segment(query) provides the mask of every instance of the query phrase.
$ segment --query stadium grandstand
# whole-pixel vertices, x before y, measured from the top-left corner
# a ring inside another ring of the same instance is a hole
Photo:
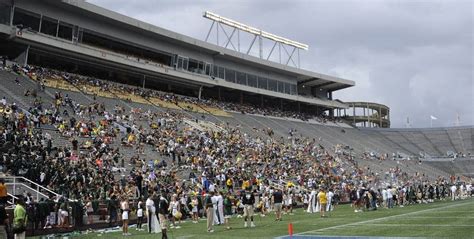
[[[148,238],[150,233],[160,233],[164,237],[208,236],[213,238],[272,237],[286,235],[286,229],[267,229],[275,225],[273,213],[283,204],[285,219],[295,216],[294,222],[309,220],[301,227],[312,233],[311,214],[317,212],[325,219],[325,201],[316,195],[328,194],[328,214],[336,204],[353,203],[351,208],[342,206],[341,211],[370,212],[376,209],[397,212],[402,216],[415,214],[411,210],[432,211],[424,204],[439,203],[445,208],[472,205],[474,166],[474,126],[409,129],[390,128],[390,108],[382,104],[367,102],[344,102],[333,98],[333,92],[356,85],[353,81],[314,72],[248,55],[151,25],[80,0],[0,1],[0,55],[3,59],[0,74],[0,200],[0,220],[4,210],[10,217],[0,224],[0,236],[11,237],[62,235],[88,238],[87,233],[113,238],[135,234]],[[237,227],[256,227],[254,231],[232,230]],[[346,219],[347,226],[360,223]],[[27,222],[23,223],[21,215],[27,215]],[[370,222],[381,218],[362,218]],[[326,228],[333,228],[336,224],[327,223]],[[128,223],[136,228],[128,231]]]

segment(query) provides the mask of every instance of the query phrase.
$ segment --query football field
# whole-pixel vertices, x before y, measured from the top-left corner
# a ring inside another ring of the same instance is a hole
[[[177,229],[169,229],[168,238],[276,238],[283,239],[292,238],[297,239],[320,238],[351,238],[372,237],[376,238],[393,237],[426,237],[449,238],[474,238],[474,199],[456,201],[446,201],[433,203],[407,206],[402,208],[398,207],[391,209],[380,209],[375,211],[355,213],[349,205],[338,206],[327,218],[322,218],[317,214],[309,214],[298,208],[293,215],[284,215],[283,221],[274,222],[274,215],[270,214],[265,217],[255,216],[256,228],[244,228],[243,218],[231,218],[232,230],[226,230],[224,226],[215,226],[215,231],[211,233],[206,232],[206,221],[202,220],[197,224],[187,222],[180,224],[181,228]],[[91,232],[86,235],[72,236],[74,238],[96,238],[100,237],[109,238],[161,238],[161,234],[153,235],[130,228],[132,235],[125,237],[119,231],[99,232]],[[291,222],[293,226],[293,237],[288,236],[288,226]]]

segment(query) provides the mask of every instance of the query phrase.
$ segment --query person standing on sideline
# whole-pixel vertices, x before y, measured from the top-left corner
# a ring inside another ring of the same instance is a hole
[[[192,213],[192,217],[193,223],[198,223],[198,208],[199,202],[197,198],[197,196],[194,196],[192,200],[191,201]]]
[[[282,221],[282,216],[281,218],[282,211],[282,207],[283,197],[282,193],[280,189],[276,189],[273,194],[271,199],[274,206],[276,217],[275,221]]]
[[[169,206],[169,202],[167,201],[166,196],[167,196],[165,191],[162,191],[160,198],[159,205],[158,215],[160,226],[161,224],[162,235],[162,239],[167,239],[167,218]]]
[[[327,197],[324,188],[321,188],[320,191],[317,196],[320,207],[320,215],[321,217],[325,217],[325,213],[327,204]]]
[[[391,186],[388,186],[386,191],[387,205],[388,208],[393,208],[393,197],[392,193]]]
[[[225,216],[224,216],[226,228],[228,230],[232,229],[231,228],[229,224],[229,221],[232,216],[232,204],[231,193],[229,192],[228,191],[226,196],[223,195],[224,199],[223,201],[224,213]]]
[[[125,196],[123,196],[120,205],[122,211],[122,215],[123,227],[122,225],[123,235],[125,236],[127,236],[132,235],[128,232],[129,214],[130,209],[129,207],[128,198]]]
[[[211,233],[215,231],[213,229],[213,225],[214,217],[213,219],[214,214],[214,210],[213,205],[212,198],[214,194],[212,191],[208,193],[205,199],[205,205],[207,221],[207,231]]]
[[[218,206],[217,208],[218,204],[218,195],[215,194],[217,193],[213,193],[213,196],[211,198],[213,205],[214,214],[213,217],[213,225],[220,225],[218,214]]]
[[[179,220],[177,217],[180,212],[180,203],[177,199],[177,195],[175,193],[173,196],[172,194],[171,200],[169,204],[169,209],[168,209],[171,213],[172,217],[171,218],[171,223],[170,228],[178,228],[176,229],[182,228],[176,224],[176,222],[177,218]]]
[[[383,206],[384,208],[388,208],[387,201],[387,192],[386,188],[383,188],[382,193]]]
[[[455,184],[453,184],[450,189],[451,191],[451,195],[452,201],[456,200],[456,194],[457,188]]]
[[[251,190],[246,190],[246,191],[243,196],[242,201],[242,202],[244,206],[244,227],[248,227],[247,221],[250,216],[251,223],[250,226],[253,227],[255,227],[254,220],[253,216],[254,212],[253,206],[255,202],[255,197]]]
[[[27,222],[27,215],[24,203],[23,198],[18,198],[16,202],[16,205],[14,211],[14,218],[13,222],[14,236],[15,239],[25,239],[26,230]]]
[[[94,211],[93,209],[91,197],[88,197],[87,200],[85,207],[87,216],[87,219],[88,217],[87,221],[89,225],[93,223],[93,211]]]
[[[217,208],[216,212],[219,219],[219,225],[224,224],[224,194],[221,190],[217,198]]]
[[[143,212],[143,204],[142,200],[139,200],[137,207],[137,230],[140,231],[142,230]]]
[[[148,226],[148,232],[151,233],[159,233],[160,231],[160,227],[156,214],[156,209],[155,204],[153,198],[154,194],[151,192],[149,192],[149,196],[147,200],[146,201],[147,218],[148,223],[147,228]]]
[[[333,194],[332,189],[329,189],[327,195],[326,193],[327,199],[326,213],[327,212],[332,211],[333,209],[332,204],[332,200],[334,196],[334,192]]]
[[[316,196],[317,194],[315,188],[313,187],[310,194],[308,202],[308,206],[307,211],[308,213],[312,213],[316,212],[316,205],[317,200]]]

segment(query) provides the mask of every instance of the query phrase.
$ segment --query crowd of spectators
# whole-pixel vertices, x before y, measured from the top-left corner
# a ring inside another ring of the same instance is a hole
[[[178,102],[184,102],[203,106],[212,107],[245,114],[253,114],[269,116],[289,118],[299,119],[304,121],[313,120],[323,123],[329,121],[336,122],[337,120],[324,114],[317,115],[289,110],[284,110],[277,107],[266,106],[262,107],[257,105],[247,104],[241,104],[233,102],[220,101],[211,98],[207,99],[199,99],[195,97],[174,94],[172,93],[149,89],[136,86],[132,86],[86,76],[69,73],[62,71],[34,66],[27,66],[17,70],[44,80],[51,78],[60,78],[67,81],[73,85],[80,86],[89,86],[98,87],[101,91],[110,92],[120,92],[126,95],[133,95],[146,98],[155,97],[167,102],[178,104]]]
[[[226,223],[218,214],[225,201],[231,215],[248,212],[246,194],[256,198],[252,202],[263,215],[275,209],[271,199],[276,190],[282,190],[284,207],[290,213],[294,205],[304,205],[312,208],[315,190],[330,188],[334,201],[353,201],[356,212],[362,210],[368,201],[366,209],[373,209],[384,204],[389,208],[395,205],[393,198],[401,206],[411,203],[421,203],[453,194],[447,187],[457,183],[441,177],[434,181],[422,174],[409,175],[397,167],[380,174],[358,165],[358,159],[364,155],[354,155],[342,145],[326,148],[322,146],[320,138],[307,138],[290,131],[288,138],[258,137],[243,132],[240,128],[227,124],[219,125],[221,130],[203,130],[190,126],[186,121],[198,122],[202,119],[191,119],[183,112],[167,111],[154,112],[133,108],[129,111],[118,105],[110,110],[96,98],[90,105],[81,105],[69,96],[56,92],[50,103],[40,101],[32,95],[33,104],[27,109],[22,109],[3,98],[0,107],[0,143],[3,156],[0,160],[0,165],[8,174],[23,176],[56,193],[39,201],[30,195],[25,195],[29,221],[38,229],[52,226],[67,227],[72,224],[80,226],[86,217],[88,223],[94,223],[95,218],[88,215],[100,215],[100,220],[106,220],[112,225],[123,216],[119,211],[130,211],[130,215],[136,215],[147,206],[143,202],[148,199],[154,199],[158,207],[165,199],[169,208],[157,210],[173,219],[170,228],[179,228],[180,219],[186,217],[204,217],[207,208],[216,208],[212,222],[216,224]],[[74,84],[88,84],[98,86],[105,90],[112,88],[147,97],[153,96],[172,101],[183,100],[170,94],[125,86],[42,68],[29,67],[13,69],[18,73],[30,75],[34,73],[40,81],[57,74]],[[459,182],[460,187],[453,193],[463,197],[468,196],[468,186]],[[130,209],[124,206],[124,201],[131,201]],[[45,126],[53,126],[53,131]],[[209,192],[216,193],[212,198]]]

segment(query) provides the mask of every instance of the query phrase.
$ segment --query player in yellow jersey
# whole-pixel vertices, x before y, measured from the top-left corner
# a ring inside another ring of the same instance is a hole
[[[324,188],[321,188],[319,193],[318,193],[317,197],[320,207],[320,213],[321,217],[325,217],[325,212],[327,204],[327,196]]]

